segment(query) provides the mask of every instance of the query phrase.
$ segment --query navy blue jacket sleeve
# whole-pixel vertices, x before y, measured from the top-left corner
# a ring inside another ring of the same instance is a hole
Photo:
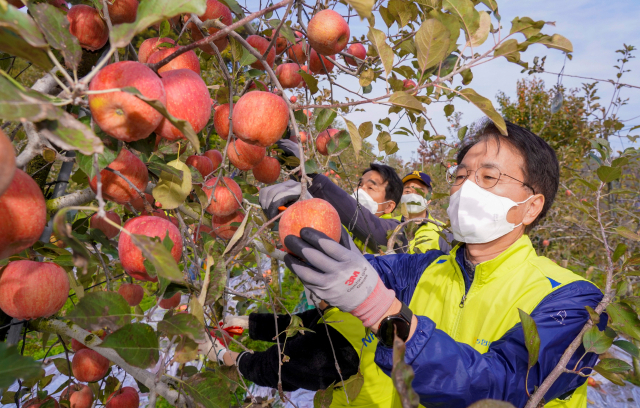
[[[418,316],[418,325],[415,333],[406,345],[405,361],[412,366],[415,373],[413,387],[420,397],[420,403],[426,407],[465,407],[476,401],[487,398],[508,401],[518,408],[526,405],[525,379],[527,371],[528,354],[521,325],[517,324],[500,339],[493,342],[486,353],[482,354],[465,344],[456,342],[447,334],[437,329],[434,322],[426,316]],[[584,281],[578,281],[560,288],[547,296],[534,310],[531,315],[536,323],[541,341],[538,363],[530,370],[527,387],[530,393],[543,381],[556,365],[563,353],[589,319],[585,306],[596,307],[603,295],[595,285]],[[578,375],[565,373],[560,376],[545,396],[546,401],[560,397],[582,385],[587,379]],[[379,345],[376,352],[375,362],[389,375],[392,368],[392,350]],[[388,286],[407,292],[405,276],[401,276],[395,281],[387,280]],[[577,367],[593,367],[597,359],[597,354],[589,353]],[[572,368],[585,351],[581,345],[567,366]],[[599,329],[604,330],[607,318],[601,320]],[[373,265],[378,271],[381,261]]]
[[[352,234],[363,242],[367,241],[367,247],[377,254],[379,245],[386,246],[387,242],[387,232],[393,230],[399,225],[399,221],[392,219],[383,219],[373,214],[368,210],[362,207],[358,208],[356,200],[325,176],[317,174],[312,176],[313,183],[308,191],[315,198],[320,198],[329,202],[338,212],[341,222]],[[406,248],[407,242],[403,234],[399,234],[402,248]]]

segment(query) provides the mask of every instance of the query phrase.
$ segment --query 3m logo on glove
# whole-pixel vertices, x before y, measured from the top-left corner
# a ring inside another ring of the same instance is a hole
[[[353,275],[344,283],[347,285],[351,285],[353,284],[360,273],[361,272],[355,271],[354,271]]]

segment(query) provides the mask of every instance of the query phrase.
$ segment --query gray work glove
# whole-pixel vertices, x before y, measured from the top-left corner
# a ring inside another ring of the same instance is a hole
[[[259,195],[259,202],[266,216],[270,220],[277,216],[279,212],[278,208],[282,206],[287,206],[299,199],[301,194],[301,187],[300,182],[293,180],[287,180],[285,182],[265,187],[260,190]],[[307,192],[307,198],[312,198],[312,196]]]
[[[312,293],[329,304],[352,314],[362,320],[364,325],[369,327],[379,320],[390,307],[395,297],[395,293],[391,290],[386,288],[375,270],[349,238],[348,242],[346,247],[330,238],[325,234],[312,228],[303,228],[300,233],[300,237],[290,235],[286,237],[284,242],[287,247],[295,256],[287,254],[284,259],[287,267],[295,273]]]
[[[297,143],[289,139],[282,139],[276,142],[277,147],[282,150],[284,156],[293,156],[299,158],[299,148]]]

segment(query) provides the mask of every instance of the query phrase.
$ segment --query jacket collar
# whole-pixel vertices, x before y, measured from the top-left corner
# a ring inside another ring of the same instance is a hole
[[[481,285],[498,278],[502,275],[511,271],[524,262],[532,256],[537,256],[528,235],[523,235],[506,250],[495,258],[481,263],[476,266],[473,279],[476,284]],[[461,270],[465,281],[465,285],[468,290],[471,283],[469,275],[465,268],[465,256],[464,243],[461,243],[452,249],[451,253],[455,255],[456,262]]]

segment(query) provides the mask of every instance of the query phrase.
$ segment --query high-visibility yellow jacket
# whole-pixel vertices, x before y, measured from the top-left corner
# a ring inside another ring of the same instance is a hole
[[[556,365],[563,353],[589,319],[585,306],[596,307],[603,295],[595,285],[544,257],[538,256],[526,234],[496,258],[476,265],[472,280],[465,266],[463,245],[458,245],[448,254],[436,250],[414,255],[402,254],[367,258],[387,286],[395,291],[398,298],[408,305],[418,319],[418,326],[412,338],[407,342],[405,359],[415,372],[413,386],[425,407],[466,407],[477,400],[489,398],[508,401],[518,407],[524,406],[530,393],[541,383]],[[586,408],[586,378],[573,374],[562,374],[544,397],[548,407]],[[541,343],[538,362],[531,368],[526,385],[528,357],[518,309],[530,315],[536,323]],[[378,345],[375,362],[389,374],[392,367],[392,349]],[[577,367],[593,367],[598,356],[589,352],[579,363]],[[574,367],[585,351],[580,347],[567,366]],[[606,318],[601,318],[601,330],[606,326]]]
[[[409,243],[409,248],[408,253],[424,253],[430,250],[436,249],[440,249],[440,235],[437,233],[443,229],[430,222],[424,222],[417,230],[414,237]],[[429,212],[428,219],[442,224],[443,223],[433,218]],[[418,251],[415,251],[417,247]]]
[[[359,371],[363,378],[364,382],[358,394],[347,399],[344,388],[338,383],[334,389],[331,408],[350,407],[391,408],[393,398],[394,388],[392,381],[374,362],[375,352],[378,341],[374,334],[366,330],[361,321],[349,313],[342,312],[335,307],[324,311],[324,321],[335,329],[349,341],[360,357],[360,364]],[[344,378],[345,382],[356,380],[354,375],[351,379]]]

